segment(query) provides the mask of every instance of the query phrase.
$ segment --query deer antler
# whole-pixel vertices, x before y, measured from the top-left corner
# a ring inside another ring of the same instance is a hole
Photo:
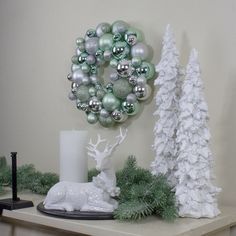
[[[92,142],[92,139],[90,139],[90,140],[87,147],[88,151],[88,155],[94,158],[95,160],[96,158],[101,152],[97,149],[100,144],[106,141],[106,139],[102,139],[99,133],[97,136],[97,142],[95,143]]]
[[[123,134],[122,132],[122,128],[120,128],[120,134],[116,136],[117,141],[112,145],[109,145],[109,143],[107,143],[104,151],[105,152],[109,155],[111,155],[111,154],[117,146],[121,144],[123,142],[127,135],[128,129],[125,129]]]
[[[95,143],[94,144],[90,138],[90,140],[87,147],[88,151],[88,155],[96,160],[98,158],[103,158],[107,156],[110,156],[111,154],[117,146],[121,144],[124,140],[127,135],[127,128],[123,133],[121,128],[120,127],[120,134],[117,136],[116,137],[117,141],[112,145],[110,145],[108,141],[105,140],[107,139],[101,139],[101,136],[98,134],[97,142]],[[99,151],[98,148],[98,146],[105,141],[106,143],[105,147],[103,151]]]

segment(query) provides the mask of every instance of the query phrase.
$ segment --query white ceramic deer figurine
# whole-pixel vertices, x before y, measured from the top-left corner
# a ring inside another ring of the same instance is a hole
[[[86,183],[79,183],[63,181],[56,184],[50,189],[45,199],[44,204],[45,209],[54,209],[70,211],[78,210],[83,211],[92,211],[109,212],[113,212],[117,208],[118,204],[116,200],[112,198],[119,195],[119,189],[116,185],[116,177],[115,172],[112,166],[111,159],[111,155],[114,151],[116,147],[120,145],[124,140],[127,134],[127,128],[123,133],[121,128],[120,130],[120,134],[116,137],[116,141],[113,145],[108,142],[99,135],[96,143],[93,143],[91,139],[90,140],[87,148],[88,150],[88,155],[93,158],[96,162],[96,169],[102,172],[95,177],[94,177],[92,182]],[[99,151],[98,148],[100,144],[106,142],[105,146],[103,151]]]

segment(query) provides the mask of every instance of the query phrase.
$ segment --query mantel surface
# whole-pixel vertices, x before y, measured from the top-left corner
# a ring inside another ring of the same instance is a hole
[[[6,218],[7,219],[19,220],[44,226],[52,227],[58,229],[90,235],[99,236],[113,235],[114,236],[180,236],[197,236],[220,230],[224,228],[232,226],[236,224],[236,207],[227,207],[225,206],[220,208],[222,212],[219,216],[213,219],[202,219],[180,218],[173,223],[169,223],[159,219],[156,217],[150,217],[137,223],[120,222],[115,220],[104,220],[100,221],[92,220],[75,220],[56,218],[45,215],[37,211],[36,207],[39,202],[43,201],[43,196],[29,193],[18,194],[21,199],[34,201],[35,207],[28,208],[10,211],[8,210],[3,210],[2,215],[2,219]],[[3,198],[11,197],[7,194],[0,197]]]

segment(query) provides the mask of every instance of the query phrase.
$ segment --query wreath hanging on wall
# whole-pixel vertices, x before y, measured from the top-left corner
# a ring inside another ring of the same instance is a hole
[[[116,21],[111,25],[107,23],[101,23],[94,29],[89,29],[86,33],[84,38],[78,38],[76,41],[76,54],[72,58],[72,63],[71,72],[68,76],[68,80],[72,82],[69,98],[76,101],[77,108],[85,112],[87,116],[87,120],[90,124],[94,124],[99,121],[100,124],[105,127],[110,127],[117,123],[124,122],[130,116],[136,115],[140,109],[140,102],[149,98],[151,92],[151,88],[147,82],[155,76],[155,69],[153,64],[149,62],[150,54],[148,46],[143,42],[143,38],[140,31],[131,27],[124,21]],[[103,69],[109,65],[109,82],[105,85],[102,79]]]

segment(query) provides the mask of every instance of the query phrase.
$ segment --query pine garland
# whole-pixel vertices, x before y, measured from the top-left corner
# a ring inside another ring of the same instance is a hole
[[[175,204],[175,195],[164,176],[153,176],[150,171],[137,166],[136,158],[133,156],[129,156],[123,168],[116,173],[117,180],[117,184],[120,188],[120,195],[118,199],[119,204],[118,208],[114,213],[115,219],[126,221],[136,221],[151,215],[156,215],[168,221],[174,220],[177,216],[177,210]],[[59,181],[58,175],[53,173],[42,173],[36,170],[32,164],[20,166],[18,169],[17,174],[18,187],[19,191],[26,189],[38,194],[46,195],[50,188]],[[0,193],[3,193],[3,186],[11,186],[11,169],[6,163],[0,166]],[[88,171],[88,180],[91,181],[93,176],[97,176],[99,173],[95,168]],[[4,163],[4,159],[0,158],[0,163]]]
[[[17,173],[17,179],[18,189],[19,191],[26,190],[30,190],[35,193],[45,195],[51,187],[59,181],[59,178],[57,174],[53,173],[42,173],[38,171],[36,171],[35,167],[31,164],[27,165],[23,165],[18,168]],[[6,164],[6,160],[5,157],[0,157],[0,193],[4,193],[4,188],[2,187],[10,187],[11,185],[11,168]]]

